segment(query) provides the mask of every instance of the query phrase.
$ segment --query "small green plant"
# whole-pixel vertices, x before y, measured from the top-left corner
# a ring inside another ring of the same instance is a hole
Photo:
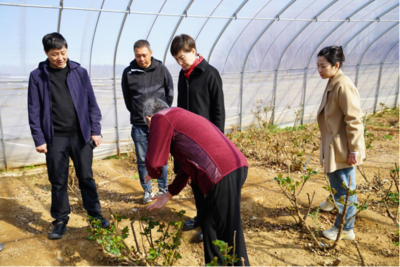
[[[394,234],[393,233],[391,237],[392,243],[392,244],[397,245],[395,246],[399,247],[399,230],[396,230]]]
[[[383,139],[386,140],[393,140],[393,134],[389,134],[391,133],[388,134],[383,136]]]
[[[181,244],[182,230],[183,222],[182,217],[186,211],[182,211],[172,214],[178,217],[178,221],[172,221],[172,215],[169,223],[154,220],[150,217],[140,216],[138,213],[130,218],[130,223],[132,234],[136,247],[127,245],[125,241],[129,236],[129,230],[127,226],[122,229],[119,229],[120,222],[128,218],[117,213],[111,216],[112,225],[107,229],[101,228],[101,221],[91,217],[88,220],[89,226],[88,231],[91,235],[87,236],[89,240],[94,241],[100,246],[103,253],[108,259],[117,260],[120,264],[135,265],[151,265],[149,266],[161,265],[170,266],[175,264],[181,257],[178,251]],[[142,237],[140,243],[134,225],[137,216],[139,217],[138,222],[140,228],[139,233]]]
[[[225,266],[231,265],[233,266],[239,259],[236,254],[232,253],[230,253],[233,248],[234,250],[234,246],[230,246],[225,242],[217,239],[217,240],[212,241],[213,244],[219,247],[220,251],[222,255],[222,265],[218,263],[218,257],[215,256],[213,260],[209,263],[206,264],[206,266]]]
[[[112,155],[105,158],[108,160],[111,159],[119,159],[119,156],[117,155]]]

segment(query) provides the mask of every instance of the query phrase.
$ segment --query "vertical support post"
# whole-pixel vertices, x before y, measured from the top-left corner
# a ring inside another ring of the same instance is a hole
[[[275,117],[276,103],[276,99],[277,83],[278,69],[275,70],[274,79],[273,93],[272,106],[272,114],[271,121],[273,125],[275,122]]]
[[[130,12],[130,10],[133,0],[130,0],[130,1],[127,7],[127,11],[129,11],[129,12],[125,13],[120,29],[116,44],[114,53],[113,70],[113,78],[114,96],[115,110],[116,122],[116,126],[117,146],[117,154],[119,158],[120,156],[120,143],[119,132],[118,111],[117,93],[116,76],[116,61],[119,43],[127,16],[131,13]]]
[[[374,106],[373,112],[375,113],[376,111],[378,99],[380,86],[381,79],[383,66],[384,64],[385,63],[381,62],[380,66],[378,79],[377,84],[375,95]]]
[[[57,32],[59,33],[60,31],[61,21],[63,6],[63,0],[60,0],[60,4],[59,15],[58,21]]]
[[[399,88],[399,77],[397,83],[396,87],[396,91],[395,100],[394,107],[395,109],[398,105]]]
[[[0,111],[0,127],[1,137],[3,138],[1,138],[3,146],[3,150],[4,158],[5,169],[8,170],[8,166],[6,152],[5,140],[2,124],[1,113],[1,109]]]
[[[362,64],[358,64],[356,65],[356,69],[355,84],[354,82],[355,86],[356,88],[358,84],[358,80],[360,65]]]
[[[240,87],[239,106],[240,126],[240,131],[241,131],[243,127],[242,128],[242,123],[243,115],[242,117],[243,109],[243,86],[244,74],[244,70],[242,70],[241,74],[240,72],[241,77],[240,82]]]
[[[303,87],[303,91],[301,103],[302,108],[301,113],[301,120],[300,124],[302,125],[304,122],[305,106],[306,94],[307,80],[308,68],[307,66],[304,70]]]

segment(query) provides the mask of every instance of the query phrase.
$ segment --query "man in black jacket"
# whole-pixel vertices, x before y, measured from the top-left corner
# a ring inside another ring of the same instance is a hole
[[[182,34],[175,37],[172,42],[170,50],[173,57],[182,68],[179,75],[178,86],[178,107],[188,110],[205,118],[212,122],[222,133],[224,133],[225,121],[225,113],[223,87],[222,80],[219,72],[202,57],[197,54],[195,41],[190,35]],[[191,183],[196,205],[197,212],[197,216],[185,223],[184,230],[191,230],[200,225],[199,219],[199,215],[203,206],[204,196],[199,187],[195,183]],[[201,230],[197,236],[199,240],[204,239]],[[175,174],[180,167],[175,163]]]
[[[154,196],[152,189],[151,182],[146,183],[144,177],[148,174],[145,165],[145,158],[147,149],[149,134],[149,129],[143,117],[143,103],[148,99],[154,97],[163,100],[171,107],[173,100],[173,83],[172,78],[169,72],[162,62],[152,57],[152,52],[149,42],[145,40],[138,40],[133,46],[135,58],[123,72],[121,84],[126,106],[130,113],[130,119],[132,126],[132,130],[131,134],[135,147],[139,176],[142,188],[144,189],[143,202],[145,204],[151,202]],[[168,170],[166,164],[163,168],[162,176],[158,180],[158,186],[159,190],[157,194],[162,194],[167,192],[167,176]]]

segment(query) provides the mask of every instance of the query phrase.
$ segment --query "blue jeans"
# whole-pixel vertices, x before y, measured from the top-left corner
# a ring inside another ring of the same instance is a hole
[[[137,159],[137,164],[140,181],[141,185],[144,190],[152,190],[151,181],[146,184],[144,178],[147,174],[147,171],[145,167],[145,158],[148,146],[149,130],[148,126],[132,125],[131,137],[132,137],[135,146],[135,150]],[[167,188],[167,181],[168,165],[164,165],[162,169],[162,175],[158,179],[158,188]]]
[[[344,196],[344,204],[346,200],[346,190],[342,186],[343,181],[348,188],[349,184],[349,180],[351,179],[350,189],[352,190],[356,189],[355,167],[349,167],[351,168],[341,169],[327,174],[332,188],[333,188],[337,191],[334,197],[335,201],[339,208],[339,212],[342,213],[343,211],[343,205],[336,201],[342,196]],[[355,206],[350,204],[357,203],[357,195],[352,195],[354,196],[349,196],[348,205],[345,220],[347,220],[351,217],[355,215],[357,210]],[[353,229],[354,225],[355,218],[354,216],[351,220],[345,223],[343,229],[348,230]],[[335,227],[339,228],[340,224],[341,217],[338,212],[335,222]]]

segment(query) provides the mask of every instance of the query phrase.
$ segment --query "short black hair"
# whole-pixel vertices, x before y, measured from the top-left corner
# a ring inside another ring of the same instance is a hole
[[[345,63],[345,58],[342,46],[338,46],[334,45],[335,46],[331,46],[323,48],[318,54],[317,57],[323,56],[333,67],[338,61],[340,63],[339,68],[341,68],[343,64],[344,61]]]
[[[172,55],[172,56],[176,56],[180,51],[187,52],[185,53],[191,52],[193,48],[197,51],[195,41],[192,37],[186,34],[183,34],[175,36],[171,44],[170,51]]]
[[[48,52],[52,49],[62,49],[65,45],[65,48],[68,48],[68,46],[67,42],[64,37],[60,34],[56,32],[54,32],[45,35],[42,40],[43,46],[45,51]]]
[[[137,48],[147,47],[151,52],[150,43],[146,40],[142,40],[144,39],[140,40],[139,40],[134,43],[133,50],[135,50]]]

